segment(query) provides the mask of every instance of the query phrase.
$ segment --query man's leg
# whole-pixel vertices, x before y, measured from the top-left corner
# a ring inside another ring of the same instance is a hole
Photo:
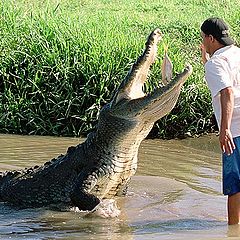
[[[228,223],[229,225],[238,224],[240,223],[240,192],[237,193],[229,196],[228,197]]]

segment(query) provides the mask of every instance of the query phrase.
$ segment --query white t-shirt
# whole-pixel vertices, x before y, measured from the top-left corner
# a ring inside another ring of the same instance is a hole
[[[234,106],[232,119],[231,126],[231,130],[233,137],[240,136],[240,48],[232,45],[221,48],[216,51],[206,63],[205,66],[205,77],[212,95],[212,101],[215,114],[219,127],[221,123],[221,114],[220,91],[227,87],[232,87],[234,95]]]

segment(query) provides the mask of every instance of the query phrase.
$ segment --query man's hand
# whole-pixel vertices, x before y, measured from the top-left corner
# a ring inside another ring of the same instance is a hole
[[[234,149],[235,149],[235,145],[233,141],[232,135],[230,131],[231,130],[227,130],[223,131],[220,131],[219,139],[221,148],[222,150],[222,152],[226,153],[228,155],[232,154]]]
[[[200,46],[202,61],[204,65],[209,59],[209,54],[207,53],[205,48],[203,44],[200,45]]]

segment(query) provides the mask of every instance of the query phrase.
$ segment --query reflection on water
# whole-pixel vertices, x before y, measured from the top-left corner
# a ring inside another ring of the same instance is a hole
[[[84,217],[75,212],[59,212],[41,208],[35,209],[16,210],[0,203],[0,239],[145,239],[225,239],[229,237],[234,238],[240,236],[240,230],[236,227],[227,228],[225,205],[226,199],[221,193],[221,167],[220,154],[217,136],[210,135],[196,139],[174,140],[165,141],[161,140],[146,140],[141,144],[139,152],[139,161],[137,174],[132,178],[127,197],[116,199],[121,210],[120,218],[108,219],[97,218],[93,216]],[[50,159],[64,153],[69,146],[76,145],[85,139],[69,138],[37,137],[9,135],[0,135],[0,171],[28,167],[41,164]]]

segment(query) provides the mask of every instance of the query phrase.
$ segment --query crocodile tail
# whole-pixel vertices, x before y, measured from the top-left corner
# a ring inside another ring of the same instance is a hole
[[[21,172],[15,171],[8,171],[6,172],[0,172],[0,202],[3,201],[2,192],[5,184]]]

